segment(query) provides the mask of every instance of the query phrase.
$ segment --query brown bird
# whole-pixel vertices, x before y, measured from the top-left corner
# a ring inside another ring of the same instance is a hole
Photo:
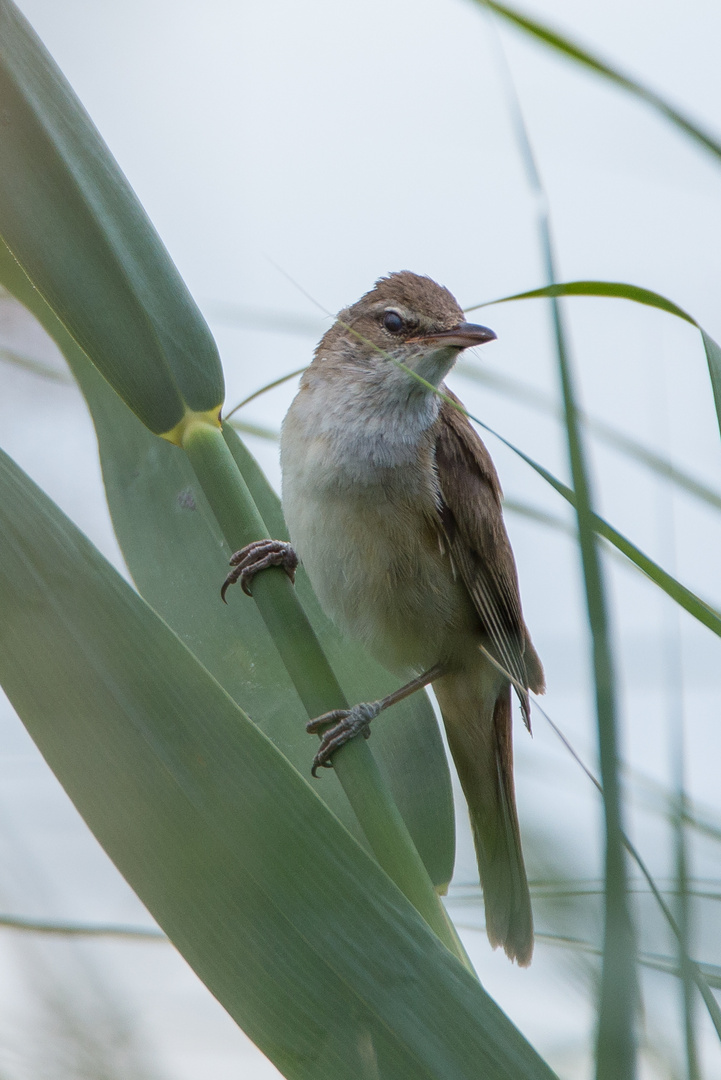
[[[312,772],[356,733],[368,734],[368,724],[382,709],[432,681],[469,811],[483,890],[489,941],[523,966],[530,964],[533,948],[533,922],[514,794],[511,723],[511,687],[517,690],[524,722],[530,728],[528,688],[539,693],[544,689],[543,670],[523,619],[515,563],[502,516],[500,484],[488,451],[464,415],[434,392],[434,388],[458,402],[442,382],[463,349],[496,338],[488,328],[468,323],[451,293],[430,279],[405,271],[382,278],[355,304],[343,311],[321,341],[282,426],[283,506],[293,546],[265,540],[236,554],[224,589],[239,578],[246,591],[253,574],[265,566],[283,564],[292,576],[299,556],[324,609],[343,631],[362,642],[387,668],[413,680],[384,700],[330,713],[310,723],[309,731],[325,730]]]

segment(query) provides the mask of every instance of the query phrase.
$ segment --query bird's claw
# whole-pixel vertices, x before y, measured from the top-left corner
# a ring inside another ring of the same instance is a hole
[[[322,734],[320,747],[314,759],[311,771],[315,778],[319,767],[332,768],[331,758],[335,751],[359,734],[366,738],[370,737],[370,723],[381,711],[379,702],[357,704],[349,709],[336,709],[308,722],[305,729],[310,733],[319,733],[324,727],[328,727]]]
[[[298,564],[298,558],[292,546],[287,542],[270,539],[264,539],[252,543],[231,555],[230,564],[233,568],[226,578],[221,589],[221,598],[225,602],[225,595],[229,587],[239,581],[244,592],[251,597],[250,583],[258,572],[271,566],[282,566],[293,584],[295,580],[295,574]]]

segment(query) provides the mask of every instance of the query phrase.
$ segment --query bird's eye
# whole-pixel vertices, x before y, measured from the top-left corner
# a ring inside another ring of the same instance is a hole
[[[405,325],[403,318],[395,311],[386,311],[383,317],[383,325],[391,333],[396,334],[402,331]]]

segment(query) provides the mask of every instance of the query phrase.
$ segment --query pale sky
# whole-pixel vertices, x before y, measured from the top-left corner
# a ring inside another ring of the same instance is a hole
[[[357,6],[322,0],[252,4],[244,0],[127,0],[120,6],[88,0],[20,0],[21,7],[69,79],[140,197],[217,336],[227,375],[229,405],[305,362],[328,320],[284,274],[331,313],[360,296],[381,273],[406,268],[433,276],[467,305],[543,285],[532,198],[524,176],[499,75],[498,44],[483,12],[469,0],[372,0]],[[562,277],[628,281],[660,292],[687,309],[721,342],[721,164],[629,96],[501,26],[501,36],[548,193]],[[721,491],[721,444],[699,335],[670,316],[619,301],[575,300],[565,305],[582,399],[590,413],[635,437]],[[692,796],[721,813],[719,794],[721,644],[674,609],[637,575],[608,562],[628,764],[660,783],[670,779],[665,644],[681,634],[689,784]],[[81,823],[6,704],[0,710],[0,812],[18,868],[29,850],[35,869],[20,872],[43,883],[0,898],[17,913],[23,904],[39,917],[147,923],[149,918]],[[647,84],[719,136],[721,7],[709,0],[585,0],[547,0],[524,7]],[[247,1041],[167,945],[88,945],[87,964],[108,981],[139,1030],[155,1075],[181,1080],[262,1080],[279,1075]],[[527,620],[548,672],[547,709],[589,761],[594,761],[595,737],[580,579],[574,547],[558,534],[509,514]],[[3,366],[0,443],[119,566],[100,486],[92,428],[74,391]],[[720,515],[661,483],[617,453],[594,443],[596,505],[613,524],[705,598],[721,605]],[[483,934],[464,935],[485,986],[564,1077],[582,1077],[592,1014],[558,964],[558,949],[539,947],[531,972],[519,972],[489,950]],[[599,874],[598,802],[538,718],[533,743],[517,730],[519,807],[526,828],[539,822],[590,878]],[[496,330],[499,340],[471,360],[550,395],[558,394],[547,310],[537,302],[489,308],[480,319]],[[566,479],[565,445],[556,421],[455,374],[450,381],[470,410]],[[565,516],[558,499],[513,455],[488,438],[507,496]],[[637,802],[633,829],[656,874],[669,874],[668,847],[662,824]],[[269,333],[229,319],[232,307],[295,313],[310,323],[308,335]],[[252,403],[243,418],[276,429],[295,389],[293,383]],[[461,808],[458,880],[471,881],[475,866]],[[275,443],[248,440],[275,483],[279,476]],[[698,852],[698,876],[720,876],[710,847]],[[660,1031],[674,1002],[650,992]],[[717,1046],[707,1061],[707,1077],[720,1077]]]

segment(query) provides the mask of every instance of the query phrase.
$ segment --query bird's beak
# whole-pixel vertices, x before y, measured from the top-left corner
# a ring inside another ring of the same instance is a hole
[[[442,331],[428,335],[420,335],[408,340],[408,343],[417,343],[427,345],[437,345],[441,347],[450,347],[462,349],[486,343],[496,339],[497,335],[490,329],[481,325],[463,322],[448,330]]]

